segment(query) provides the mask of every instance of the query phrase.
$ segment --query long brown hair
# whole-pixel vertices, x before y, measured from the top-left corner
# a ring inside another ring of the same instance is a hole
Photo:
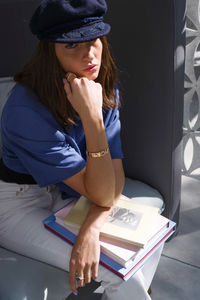
[[[29,61],[25,65],[21,71],[14,76],[14,80],[35,92],[39,99],[49,110],[60,124],[60,125],[69,127],[75,125],[75,117],[77,114],[70,103],[67,99],[63,86],[63,80],[65,73],[58,60],[55,53],[54,44],[44,41],[40,41],[35,51]],[[115,86],[117,78],[116,66],[112,57],[109,45],[105,36],[101,38],[101,40],[103,45],[102,62],[98,78],[95,80],[102,85],[103,91],[103,107],[108,109],[116,107],[116,103]]]

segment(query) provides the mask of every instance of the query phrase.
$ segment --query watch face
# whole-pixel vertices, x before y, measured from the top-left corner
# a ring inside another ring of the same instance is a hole
[[[0,34],[1,38],[0,57],[0,77],[8,77],[12,76],[22,67],[25,62],[30,56],[34,49],[37,41],[31,33],[29,29],[29,21],[34,11],[40,2],[39,0],[0,0]]]

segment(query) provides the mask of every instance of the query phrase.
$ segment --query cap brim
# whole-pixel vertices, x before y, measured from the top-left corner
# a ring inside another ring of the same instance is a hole
[[[96,23],[88,24],[79,28],[74,29],[70,31],[64,32],[48,33],[48,35],[44,36],[39,36],[37,37],[41,40],[45,40],[50,42],[63,43],[74,43],[90,41],[108,34],[109,33],[111,28],[109,24],[102,22],[98,22]]]

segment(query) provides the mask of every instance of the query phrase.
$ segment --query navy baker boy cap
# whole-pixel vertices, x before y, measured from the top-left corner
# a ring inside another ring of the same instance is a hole
[[[30,28],[32,33],[37,36],[39,40],[45,40],[50,42],[65,43],[84,42],[92,40],[105,35],[109,33],[110,29],[110,25],[103,22],[103,16],[107,10],[107,6],[105,0],[43,0],[32,16],[30,23]]]

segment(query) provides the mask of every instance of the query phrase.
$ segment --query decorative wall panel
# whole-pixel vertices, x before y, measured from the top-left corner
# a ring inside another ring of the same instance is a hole
[[[200,0],[187,0],[186,21],[186,50],[185,73],[185,80],[184,113],[184,119],[183,130],[184,134],[183,141],[183,167],[182,172],[184,175],[196,178],[200,180]]]

